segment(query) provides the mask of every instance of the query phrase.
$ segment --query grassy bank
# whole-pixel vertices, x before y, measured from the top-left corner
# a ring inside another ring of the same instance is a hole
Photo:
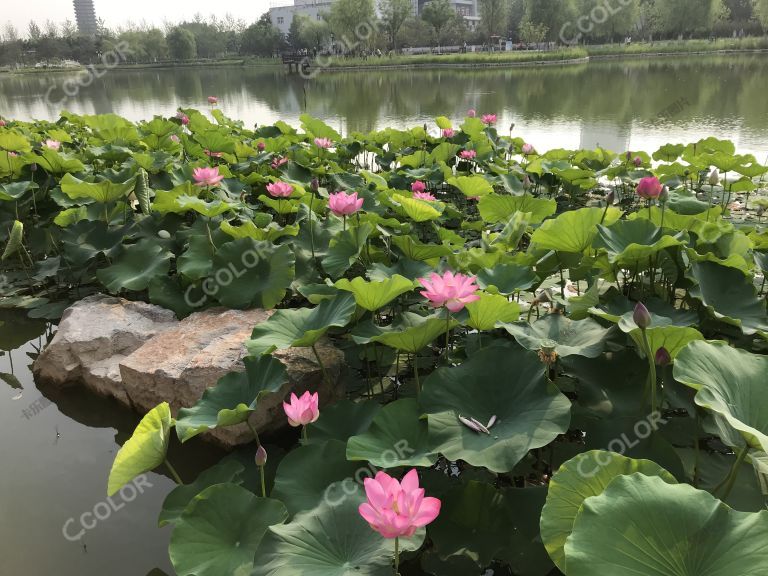
[[[504,52],[486,53],[404,55],[388,57],[350,58],[333,57],[323,62],[324,67],[335,69],[425,66],[487,66],[546,63],[584,59],[588,56],[587,51],[581,48],[569,48],[543,52],[535,51]]]
[[[628,46],[621,44],[593,46],[586,46],[585,48],[590,57],[602,57],[665,54],[689,54],[712,53],[734,51],[745,51],[768,50],[768,36],[764,37],[754,37],[739,39],[718,39],[714,41],[704,40],[685,40],[681,41],[671,40],[635,43]]]
[[[180,68],[193,68],[213,66],[269,66],[281,64],[281,60],[277,58],[231,58],[211,60],[177,61],[171,61],[140,63],[125,63],[109,68],[113,70],[134,70]],[[36,68],[0,69],[0,73],[21,74],[36,74],[69,73],[85,70],[86,66],[70,68]],[[92,66],[97,70],[106,68],[103,64],[97,63]]]

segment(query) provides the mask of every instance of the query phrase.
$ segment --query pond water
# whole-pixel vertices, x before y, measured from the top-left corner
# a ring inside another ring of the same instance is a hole
[[[107,478],[116,453],[135,428],[140,417],[112,400],[98,397],[78,387],[63,390],[36,385],[29,368],[33,358],[55,328],[25,318],[23,314],[0,309],[0,384],[0,574],[6,576],[26,574],[38,576],[161,576],[174,573],[166,554],[171,530],[157,528],[157,516],[165,497],[174,486],[174,482],[162,474],[148,473],[144,481],[110,499],[106,495]],[[193,477],[197,470],[213,463],[221,455],[208,447],[199,445],[172,456],[182,477]]]
[[[470,107],[499,114],[499,130],[505,132],[515,122],[515,131],[540,149],[593,147],[600,145],[618,152],[629,149],[651,151],[669,141],[691,141],[711,135],[734,140],[740,152],[754,152],[764,161],[768,149],[768,54],[611,60],[584,64],[536,68],[411,70],[322,73],[311,81],[277,67],[221,67],[112,71],[80,88],[74,97],[65,99],[64,82],[77,80],[77,74],[0,75],[0,115],[13,118],[56,118],[61,109],[88,114],[113,112],[134,120],[150,118],[155,114],[172,115],[178,106],[205,108],[207,95],[218,95],[223,112],[250,125],[284,120],[296,126],[303,111],[319,117],[346,134],[391,126],[434,125],[433,118],[443,114],[457,119]]]

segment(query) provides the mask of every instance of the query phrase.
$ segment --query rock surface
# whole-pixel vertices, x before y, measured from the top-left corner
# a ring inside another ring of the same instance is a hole
[[[121,384],[119,362],[132,353],[153,337],[173,327],[178,323],[173,312],[153,305],[97,294],[79,301],[65,311],[60,322],[56,335],[34,363],[33,370],[36,378],[60,386],[76,385],[82,383],[99,394],[115,397],[127,405],[128,398]]]
[[[101,394],[110,395],[144,414],[162,401],[168,401],[175,416],[180,408],[193,406],[207,388],[213,386],[227,373],[245,369],[242,360],[246,353],[244,343],[255,325],[269,318],[271,311],[211,309],[196,313],[181,321],[176,320],[170,311],[151,305],[99,295],[81,300],[65,312],[56,335],[35,363],[33,372],[41,380],[62,386],[80,383]],[[327,384],[311,349],[297,348],[277,351],[273,355],[286,365],[289,381],[279,393],[264,397],[249,421],[259,431],[272,431],[287,425],[282,409],[282,401],[289,392],[318,391],[324,402],[335,401],[342,393],[338,386]],[[236,426],[214,430],[204,434],[227,447],[251,441],[252,435],[246,423]],[[324,339],[316,345],[332,382],[338,382],[344,354]]]

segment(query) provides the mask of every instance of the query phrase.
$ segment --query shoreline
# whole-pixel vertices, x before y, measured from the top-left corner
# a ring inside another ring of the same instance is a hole
[[[514,59],[494,61],[466,61],[440,62],[438,57],[433,60],[410,63],[405,62],[319,66],[310,66],[309,70],[321,70],[325,72],[339,72],[422,69],[513,68],[526,68],[542,66],[574,65],[611,60],[674,57],[689,57],[752,54],[768,54],[768,48],[733,48],[713,50],[670,50],[609,52],[603,53],[598,49],[591,54],[589,48],[585,48],[587,55],[574,58],[518,60]],[[280,59],[266,60],[228,59],[219,61],[171,62],[135,64],[128,64],[111,67],[100,65],[92,65],[93,70],[117,70],[121,71],[144,70],[172,70],[188,68],[201,68],[213,66],[223,66],[249,68],[276,68],[285,66]],[[72,74],[84,72],[91,68],[91,65],[78,68],[56,68],[8,70],[0,70],[0,75]]]

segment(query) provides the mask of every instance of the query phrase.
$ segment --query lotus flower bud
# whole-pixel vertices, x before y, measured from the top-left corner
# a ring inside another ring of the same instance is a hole
[[[664,187],[658,199],[661,203],[665,203],[668,201],[669,197],[669,191],[667,186],[664,186]]]
[[[655,364],[659,366],[664,367],[668,365],[673,361],[669,353],[665,347],[660,347],[657,351],[655,355]]]
[[[647,329],[651,325],[652,321],[651,315],[646,307],[639,301],[634,308],[633,319],[636,325],[643,330]]]
[[[629,151],[627,151],[626,154],[626,158],[627,162],[631,161],[632,159],[632,153]]]
[[[36,163],[32,163],[29,167],[31,172],[36,172],[38,168],[38,166]]]
[[[513,131],[516,125],[515,123],[511,123],[510,125],[510,129],[509,129],[511,133]]]
[[[319,181],[315,176],[311,181],[310,185],[310,189],[314,192],[317,192],[319,189]]]
[[[718,169],[714,169],[710,174],[708,179],[708,183],[712,186],[714,186],[718,185],[720,180],[719,175]]]
[[[265,150],[266,146],[264,142],[259,142],[258,141],[257,148],[259,152],[263,152]]]
[[[612,190],[606,195],[606,205],[611,207],[614,203],[615,199],[615,192],[616,191]]]
[[[256,465],[260,467],[265,466],[268,456],[266,451],[263,445],[259,445],[255,455],[255,461]]]
[[[634,158],[633,162],[636,167],[638,167],[642,166],[643,162],[642,158],[638,156]]]
[[[528,175],[525,175],[522,183],[524,190],[528,191],[532,187],[532,183]]]

